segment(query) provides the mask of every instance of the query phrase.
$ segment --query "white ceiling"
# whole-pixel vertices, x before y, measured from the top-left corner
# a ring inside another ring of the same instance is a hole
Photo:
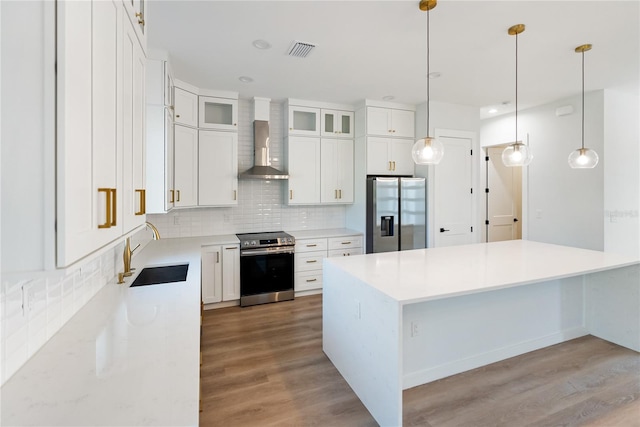
[[[350,104],[366,99],[380,99],[391,94],[396,102],[419,104],[425,101],[426,45],[426,13],[419,10],[418,0],[360,1],[221,1],[149,0],[147,14],[149,47],[167,52],[177,78],[202,88],[237,91],[243,99],[258,96],[279,100],[293,98]],[[519,36],[519,108],[538,105],[581,92],[581,55],[574,52],[576,45],[592,43],[594,49],[585,54],[586,91],[621,86],[637,89],[639,75],[640,1],[524,1],[518,0],[484,1],[441,0],[431,14],[431,70],[443,74],[439,79],[431,79],[431,100],[482,107],[509,102],[513,108],[515,89],[515,37],[506,33],[511,25],[524,23],[527,30]],[[315,49],[306,59],[286,56],[293,40],[317,44]],[[260,51],[251,45],[255,39],[266,39],[273,47]],[[237,80],[241,75],[255,79],[251,84]]]

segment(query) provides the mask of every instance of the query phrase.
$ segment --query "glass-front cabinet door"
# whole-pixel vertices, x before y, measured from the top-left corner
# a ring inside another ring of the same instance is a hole
[[[237,130],[238,102],[236,99],[220,98],[215,97],[199,96],[199,128],[207,129],[228,130]]]
[[[147,40],[146,35],[146,6],[147,0],[122,0],[131,23],[134,28],[143,49],[146,53]]]
[[[299,106],[290,106],[289,108],[288,127],[289,125],[288,133],[291,135],[320,136],[320,109],[316,108],[303,107]]]
[[[354,113],[352,112],[332,110],[326,110],[322,109],[321,132],[321,136],[328,136],[342,138],[353,138],[353,127]]]

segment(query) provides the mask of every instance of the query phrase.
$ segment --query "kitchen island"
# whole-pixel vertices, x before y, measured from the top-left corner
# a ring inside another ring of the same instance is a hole
[[[640,260],[606,253],[528,241],[503,242],[374,254],[324,260],[323,320],[323,350],[377,421],[384,426],[402,426],[402,390],[541,348],[589,334],[640,352]]]
[[[165,239],[151,242],[132,259],[135,274],[123,284],[108,283],[54,336],[22,367],[2,387],[1,425],[68,426],[121,426],[148,425],[197,426],[199,417],[200,333],[200,265],[202,245],[238,243],[235,235],[193,238]],[[186,281],[129,288],[143,267],[189,263]]]

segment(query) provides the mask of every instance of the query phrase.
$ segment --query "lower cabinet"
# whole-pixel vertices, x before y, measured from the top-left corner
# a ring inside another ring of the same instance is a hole
[[[240,300],[240,265],[239,244],[224,245],[204,246],[202,249],[201,262],[201,273],[202,301],[206,304],[236,300]]]
[[[362,254],[362,235],[351,235],[349,236],[325,238],[303,239],[297,239],[295,249],[295,269],[294,288],[296,292],[314,291],[322,288],[323,279],[322,268],[323,259],[327,257],[346,256]]]

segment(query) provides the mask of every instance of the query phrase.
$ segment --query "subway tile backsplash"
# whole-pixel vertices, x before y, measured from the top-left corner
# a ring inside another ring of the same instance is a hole
[[[238,205],[232,207],[210,208],[176,209],[165,215],[148,215],[148,220],[158,227],[162,237],[184,237],[266,231],[341,228],[345,226],[345,207],[320,205],[310,206],[290,206],[283,204],[286,183],[281,181],[238,180]],[[240,99],[239,103],[238,156],[239,172],[243,172],[253,166],[253,128],[251,117],[252,101]],[[284,138],[284,104],[272,102],[270,109],[270,154],[272,167],[283,170]]]

